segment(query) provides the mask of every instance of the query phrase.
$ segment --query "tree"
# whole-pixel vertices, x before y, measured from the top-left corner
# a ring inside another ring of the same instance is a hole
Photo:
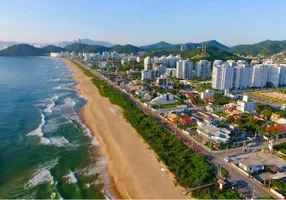
[[[261,111],[261,114],[268,120],[269,120],[272,114],[272,111],[268,109],[265,109]]]
[[[229,116],[228,118],[227,116],[227,122],[232,123],[234,123],[234,117],[233,116]]]

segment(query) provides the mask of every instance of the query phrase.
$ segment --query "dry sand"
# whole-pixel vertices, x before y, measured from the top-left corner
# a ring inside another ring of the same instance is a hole
[[[87,97],[88,101],[82,112],[84,123],[88,126],[100,143],[104,154],[108,159],[108,165],[107,170],[114,186],[119,194],[118,198],[146,199],[151,198],[177,199],[188,198],[183,193],[181,187],[176,187],[173,183],[174,180],[171,174],[165,173],[160,170],[164,165],[158,161],[153,151],[149,149],[147,144],[139,136],[134,128],[124,119],[119,107],[110,103],[108,99],[100,95],[97,88],[92,83],[89,77],[85,76],[83,72],[69,61],[67,62],[73,72],[74,79],[80,83],[76,86],[84,96]],[[114,194],[114,190],[110,185],[110,189]]]

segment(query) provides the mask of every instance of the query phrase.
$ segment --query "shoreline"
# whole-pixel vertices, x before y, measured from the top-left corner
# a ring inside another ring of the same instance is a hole
[[[108,160],[107,170],[110,182],[107,186],[111,194],[116,198],[162,198],[183,199],[188,197],[183,194],[183,188],[174,185],[174,177],[170,172],[166,173],[161,172],[162,167],[166,168],[162,162],[158,161],[156,155],[138,134],[134,128],[129,124],[123,116],[118,106],[110,103],[109,99],[101,96],[96,87],[90,80],[91,78],[86,76],[80,69],[68,60],[64,60],[73,73],[73,79],[79,83],[76,87],[87,99],[87,103],[83,108],[80,115],[84,123],[90,130],[100,143],[103,154]]]

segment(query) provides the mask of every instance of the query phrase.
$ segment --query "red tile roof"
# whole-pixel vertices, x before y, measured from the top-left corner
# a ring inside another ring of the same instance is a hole
[[[280,133],[285,133],[286,131],[286,125],[278,125],[276,126],[269,127],[265,130],[267,130],[267,132],[274,133],[276,130]]]

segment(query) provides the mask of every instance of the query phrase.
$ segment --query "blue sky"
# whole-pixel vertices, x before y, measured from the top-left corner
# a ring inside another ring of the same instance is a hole
[[[107,41],[116,44],[128,44],[141,45],[154,43],[163,40],[172,43],[197,42],[208,40],[215,39],[227,45],[231,45],[253,43],[268,39],[277,40],[286,40],[286,28],[285,24],[286,14],[286,0],[175,0],[177,1],[169,0],[22,0],[4,1],[0,1],[0,41],[39,42],[57,42],[67,40],[74,40],[80,37]]]

